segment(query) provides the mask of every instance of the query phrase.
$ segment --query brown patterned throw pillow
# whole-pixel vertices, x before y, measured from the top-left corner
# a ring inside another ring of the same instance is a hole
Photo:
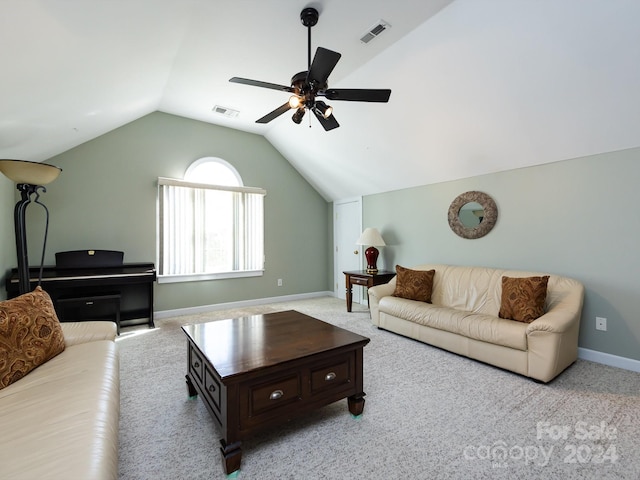
[[[530,323],[544,314],[544,310],[549,276],[541,276],[522,278],[513,278],[502,276],[502,290],[501,305],[499,313],[499,318],[511,319],[526,323]]]
[[[32,370],[64,351],[65,345],[63,334],[50,297],[41,287],[37,287],[34,291],[9,300],[0,302],[0,389],[12,384],[26,375]]]
[[[412,270],[396,264],[396,274],[397,272],[396,284],[393,296],[430,303],[433,285],[433,279],[435,274],[435,270],[423,271],[425,270]]]

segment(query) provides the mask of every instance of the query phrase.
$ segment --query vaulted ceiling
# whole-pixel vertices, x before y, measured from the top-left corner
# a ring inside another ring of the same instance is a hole
[[[0,5],[0,66],[0,158],[44,160],[156,110],[264,135],[328,201],[427,184],[640,146],[640,2],[636,0],[25,0],[1,0]],[[310,5],[320,10],[320,20],[312,30],[313,52],[318,45],[343,54],[329,81],[332,88],[391,88],[389,104],[330,101],[341,127],[326,133],[314,117],[294,125],[288,113],[263,126],[254,121],[288,100],[285,92],[228,83],[233,75],[287,85],[294,74],[307,68],[307,31],[300,21],[300,11]],[[359,41],[365,32],[381,19],[391,26],[367,45]],[[238,117],[229,118],[211,111],[217,105],[239,111]]]

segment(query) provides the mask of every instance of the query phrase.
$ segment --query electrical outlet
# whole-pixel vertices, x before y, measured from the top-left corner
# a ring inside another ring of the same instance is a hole
[[[283,285],[283,280],[281,279],[277,279],[277,285],[278,287],[282,287]]]
[[[607,318],[601,317],[596,317],[596,330],[607,331]]]

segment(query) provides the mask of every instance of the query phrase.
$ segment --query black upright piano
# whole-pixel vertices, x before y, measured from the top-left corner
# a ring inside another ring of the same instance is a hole
[[[122,263],[122,252],[88,250],[84,251],[62,252],[56,254],[56,265],[43,267],[41,286],[51,297],[60,321],[104,320],[114,321],[118,327],[148,323],[149,327],[154,327],[153,310],[153,291],[156,273],[154,263]],[[17,269],[13,269],[11,275],[6,282],[7,298],[13,298],[19,295],[19,283]],[[40,268],[30,268],[31,291],[37,286]]]

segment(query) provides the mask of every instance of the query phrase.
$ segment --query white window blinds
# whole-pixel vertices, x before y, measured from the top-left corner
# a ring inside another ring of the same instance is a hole
[[[159,241],[159,277],[173,277],[173,281],[202,279],[202,276],[234,273],[261,274],[264,268],[264,198],[266,191],[260,188],[210,185],[160,177],[158,181]]]

